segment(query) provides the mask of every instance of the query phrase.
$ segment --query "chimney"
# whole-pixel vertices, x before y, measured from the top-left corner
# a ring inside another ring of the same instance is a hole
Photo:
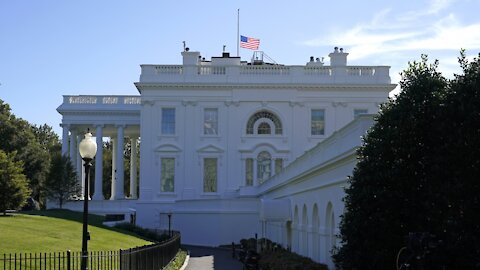
[[[341,48],[335,47],[333,52],[329,54],[330,60],[330,64],[332,67],[339,66],[346,66],[347,64],[347,59],[348,53],[343,52],[343,48]]]
[[[181,53],[183,57],[183,65],[186,66],[198,65],[199,61],[201,60],[200,56],[200,52],[196,51],[189,51],[187,47],[187,49]]]

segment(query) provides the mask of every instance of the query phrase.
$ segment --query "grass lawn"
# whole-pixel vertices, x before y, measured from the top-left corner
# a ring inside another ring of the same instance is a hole
[[[82,231],[82,213],[64,210],[50,210],[46,211],[40,211],[28,212],[4,216],[0,215],[0,254],[7,253],[53,252],[70,250],[73,251],[81,251]],[[106,227],[101,224],[103,218],[99,216],[89,215],[89,228],[91,239],[88,243],[89,250],[94,251],[124,249],[152,243],[125,232]]]

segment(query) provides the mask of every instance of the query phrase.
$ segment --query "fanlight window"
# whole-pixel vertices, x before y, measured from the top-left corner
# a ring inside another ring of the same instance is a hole
[[[250,117],[247,123],[247,127],[246,134],[255,134],[255,124],[258,120],[263,122],[258,125],[256,134],[272,134],[272,128],[275,135],[282,135],[282,125],[280,120],[277,116],[272,113],[268,111],[261,111],[256,113]],[[273,123],[273,128],[268,122],[264,122],[261,120],[266,120],[267,119]]]

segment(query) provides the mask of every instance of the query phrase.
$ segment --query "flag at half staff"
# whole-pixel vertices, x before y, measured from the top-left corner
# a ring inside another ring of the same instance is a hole
[[[240,38],[240,47],[243,48],[249,49],[256,50],[259,48],[260,40],[255,38],[248,37],[241,35]]]

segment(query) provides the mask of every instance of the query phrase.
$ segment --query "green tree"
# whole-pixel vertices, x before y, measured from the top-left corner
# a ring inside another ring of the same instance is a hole
[[[446,80],[437,70],[438,63],[428,64],[427,57],[422,55],[422,61],[412,63],[402,75],[401,92],[396,98],[383,105],[375,124],[366,136],[358,153],[358,162],[346,191],[345,203],[346,211],[341,220],[341,245],[334,257],[337,267],[343,269],[392,269],[397,253],[406,243],[405,239],[409,232],[425,232],[434,236],[438,247],[429,251],[424,263],[431,269],[471,269],[480,266],[480,228],[477,221],[480,217],[480,183],[478,179],[480,167],[480,74],[478,58],[470,64],[462,56],[460,60],[464,72],[451,81]]]
[[[5,211],[9,209],[19,209],[25,204],[26,200],[30,195],[31,191],[28,186],[28,183],[26,178],[22,171],[22,163],[19,161],[15,161],[14,154],[8,154],[1,150],[0,151],[0,212],[3,212],[5,216]]]
[[[15,117],[15,115],[11,113],[11,109],[9,105],[5,103],[0,99],[0,139],[0,149],[8,153],[17,152],[14,156],[17,161],[22,161],[23,165],[23,171],[27,178],[29,186],[32,190],[32,196],[38,201],[42,201],[43,186],[49,169],[51,152],[55,147],[55,136],[52,130],[46,125],[38,127],[33,126],[23,119]]]
[[[47,180],[45,184],[45,189],[47,197],[58,202],[60,209],[63,205],[66,200],[67,200],[73,195],[78,195],[81,190],[77,177],[75,170],[71,162],[69,157],[61,155],[62,154],[58,153],[53,156]]]

